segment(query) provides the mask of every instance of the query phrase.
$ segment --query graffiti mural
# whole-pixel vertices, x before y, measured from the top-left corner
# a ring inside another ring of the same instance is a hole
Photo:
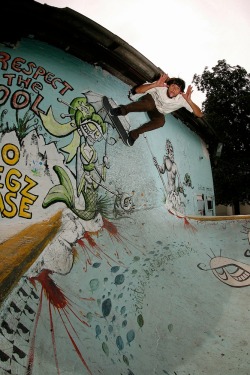
[[[117,106],[111,96],[124,97],[124,85],[101,69],[73,59],[68,54],[30,40],[12,50],[5,48],[0,53],[1,80],[0,85],[0,233],[1,237],[0,248],[0,374],[22,375],[63,374],[105,375],[109,374],[134,375],[206,373],[207,354],[212,348],[219,353],[216,328],[221,323],[222,309],[220,303],[213,304],[214,290],[211,280],[224,287],[224,272],[231,286],[248,284],[248,264],[230,253],[225,258],[225,239],[231,232],[222,225],[214,225],[210,238],[207,225],[189,218],[186,211],[197,204],[192,199],[200,193],[214,192],[209,173],[200,181],[193,171],[194,156],[189,163],[189,150],[182,155],[184,146],[176,142],[186,137],[185,131],[176,137],[177,129],[175,119],[169,120],[167,127],[150,143],[150,135],[141,138],[133,149],[123,145],[103,104],[103,96],[107,96],[112,105]],[[138,125],[141,118],[131,116],[131,124],[125,115],[121,120],[126,130]],[[200,141],[195,139],[194,146],[204,156]],[[242,253],[241,239],[235,237],[235,246]],[[212,252],[210,264],[206,266],[207,254]],[[184,165],[179,162],[179,154],[188,162]],[[238,234],[242,228],[239,224],[232,229]],[[230,267],[232,262],[238,268],[233,273]],[[222,250],[214,256],[217,243]],[[244,229],[249,238],[249,224]],[[241,329],[242,341],[247,332]],[[222,241],[220,236],[224,229],[226,233]],[[249,256],[249,250],[244,249],[245,257]],[[213,276],[200,270],[212,271]],[[219,240],[212,237],[218,233]]]
[[[104,261],[113,274],[122,268],[123,272],[117,274],[114,281],[117,286],[124,284],[126,266],[120,253],[121,249],[129,256],[140,248],[119,228],[120,224],[114,222],[117,218],[131,215],[134,209],[133,196],[117,187],[107,186],[106,177],[112,166],[109,161],[109,148],[115,145],[118,140],[109,133],[114,133],[109,116],[102,104],[102,95],[89,91],[73,98],[68,102],[62,98],[67,94],[71,96],[74,89],[72,85],[33,62],[28,62],[22,57],[12,58],[10,54],[2,51],[0,55],[3,82],[7,83],[1,85],[0,117],[1,145],[1,205],[1,229],[8,228],[9,220],[15,220],[15,232],[6,235],[5,245],[16,235],[18,245],[23,234],[23,227],[28,231],[31,239],[24,238],[25,255],[28,259],[34,250],[34,238],[40,239],[40,248],[29,263],[19,273],[19,277],[15,279],[15,285],[21,285],[9,303],[9,316],[3,319],[1,327],[1,341],[4,348],[9,347],[8,352],[1,350],[1,368],[13,375],[20,364],[26,374],[34,373],[34,362],[37,358],[36,345],[39,340],[39,322],[47,317],[56,371],[59,375],[60,367],[55,322],[59,319],[66,332],[69,341],[87,372],[92,374],[77,333],[76,323],[83,325],[86,329],[90,328],[91,315],[99,314],[89,306],[96,300],[91,296],[78,296],[75,303],[71,292],[69,296],[61,287],[62,277],[71,273],[75,264],[81,261],[83,276],[88,272],[89,268],[97,269]],[[6,280],[6,289],[10,291],[13,287],[11,275],[24,252],[21,247],[16,246],[17,256],[15,263],[10,266],[6,257],[5,267],[9,270],[9,285]],[[60,214],[56,231],[51,232],[51,226],[47,225],[46,231],[40,231],[43,219],[49,220],[56,211]],[[53,90],[57,93],[56,104],[50,104],[46,110],[44,105],[46,92]],[[106,318],[111,313],[111,298],[107,298],[101,304],[102,316]],[[26,338],[25,351],[16,336],[21,332]],[[90,279],[89,284],[92,295],[97,288],[96,279]],[[86,313],[79,306],[79,300],[84,302],[92,312]],[[131,328],[126,335],[129,343],[133,341],[135,333]],[[117,336],[116,344],[121,351],[124,345],[121,336]],[[111,241],[110,246],[100,244],[99,237]],[[58,120],[53,107],[59,105],[61,113]],[[103,342],[102,347],[107,356],[108,347],[107,343]],[[100,336],[99,325],[95,325],[96,337]],[[2,252],[6,254],[8,246],[2,245]],[[27,325],[25,321],[27,314],[30,320]],[[28,248],[25,239],[31,244]],[[55,280],[57,274],[60,281]],[[124,362],[128,361],[124,355]]]
[[[240,288],[250,286],[250,265],[246,263],[230,258],[221,256],[223,255],[213,256],[210,261],[209,268],[208,268],[203,264],[198,264],[197,267],[202,270],[207,271],[211,270],[215,277],[220,281],[225,284],[231,287]],[[243,232],[246,233],[249,244],[250,246],[250,231],[246,224],[243,228]],[[250,251],[248,248],[244,253],[245,258],[250,257]]]

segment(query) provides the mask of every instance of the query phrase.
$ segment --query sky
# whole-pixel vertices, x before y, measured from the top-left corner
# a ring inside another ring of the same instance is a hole
[[[194,74],[201,75],[207,65],[210,71],[220,60],[225,59],[227,63],[234,66],[239,64],[250,74],[250,50],[249,46],[250,30],[250,0],[121,0],[35,0],[38,2],[60,8],[68,7],[91,19],[122,39],[143,55],[154,64],[170,76],[176,76],[185,80],[186,85],[191,84]],[[200,106],[206,95],[199,92],[193,84],[192,100]]]

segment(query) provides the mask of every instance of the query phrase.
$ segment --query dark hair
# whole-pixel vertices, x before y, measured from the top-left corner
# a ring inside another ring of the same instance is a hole
[[[168,86],[172,84],[175,84],[180,87],[182,93],[183,91],[184,93],[185,87],[185,81],[179,78],[178,78],[172,77],[174,78],[171,78],[166,82]]]

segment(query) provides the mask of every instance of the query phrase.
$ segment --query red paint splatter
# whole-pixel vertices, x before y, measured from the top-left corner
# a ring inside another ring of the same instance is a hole
[[[32,277],[29,279],[33,286],[36,287],[36,282],[40,283],[42,287],[41,291],[40,300],[35,322],[35,326],[32,338],[31,343],[28,360],[28,364],[27,368],[26,375],[32,375],[33,368],[34,362],[34,356],[36,333],[39,320],[41,313],[42,308],[43,294],[47,297],[49,304],[49,309],[50,329],[52,341],[54,356],[56,364],[57,374],[60,375],[60,371],[57,352],[55,333],[53,321],[53,316],[51,306],[53,306],[59,315],[70,340],[72,344],[75,349],[78,356],[88,372],[92,375],[92,373],[85,360],[74,339],[72,334],[74,334],[79,338],[79,337],[70,319],[70,312],[83,324],[89,327],[89,324],[78,316],[76,312],[73,310],[71,301],[67,298],[63,292],[56,284],[50,276],[53,272],[49,270],[43,270],[40,274],[35,277]],[[86,298],[86,300],[95,300],[92,298]],[[71,328],[72,333],[70,331]]]
[[[187,216],[181,215],[177,214],[179,213],[173,212],[171,211],[173,210],[168,209],[168,212],[172,215],[178,218],[179,219],[183,219],[184,221],[184,228],[186,229],[193,230],[191,231],[196,232],[197,230],[197,228],[196,228],[190,223],[186,217]]]
[[[196,232],[197,230],[197,228],[196,228],[188,221],[186,217],[184,217],[184,225],[185,229],[193,230],[192,231],[192,232]]]
[[[103,228],[106,229],[112,241],[113,241],[114,238],[117,242],[122,243],[127,245],[128,243],[133,246],[134,246],[129,239],[122,235],[120,233],[115,225],[111,222],[105,218],[103,218],[103,222],[104,222]],[[127,254],[131,255],[132,253],[130,249],[126,246],[124,248]]]
[[[30,278],[30,281],[33,285],[35,288],[35,281],[38,281],[42,286],[44,293],[49,301],[57,308],[64,308],[67,304],[67,300],[65,296],[59,287],[58,287],[50,276],[51,273],[52,275],[52,271],[48,270],[43,270],[38,276]]]
[[[88,265],[92,265],[92,258],[95,257],[99,259],[105,259],[110,267],[112,262],[120,265],[124,267],[124,263],[120,259],[120,255],[115,245],[115,241],[123,246],[124,251],[131,256],[132,252],[128,247],[128,245],[142,252],[140,245],[140,248],[133,243],[130,238],[128,238],[121,234],[116,225],[107,219],[103,217],[103,225],[102,230],[105,230],[108,234],[113,244],[114,245],[108,249],[110,250],[115,249],[112,256],[109,254],[100,247],[95,241],[92,236],[95,235],[95,236],[99,234],[99,232],[85,232],[83,237],[77,241],[84,253],[85,257],[85,264],[84,271],[88,271],[87,270]]]
[[[104,251],[102,249],[99,245],[97,245],[95,241],[91,236],[89,232],[85,232],[83,237],[76,242],[81,246],[85,256],[85,266],[84,270],[87,271],[87,264],[92,265],[91,254],[95,257],[99,259],[106,259],[107,262],[109,266],[111,266],[111,262],[122,265],[123,263],[113,258]],[[117,250],[114,255],[118,260],[119,256]]]

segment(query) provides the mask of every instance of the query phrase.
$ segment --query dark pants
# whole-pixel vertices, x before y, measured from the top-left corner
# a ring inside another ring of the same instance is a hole
[[[150,94],[146,94],[137,101],[130,103],[126,105],[121,105],[122,116],[132,112],[146,112],[151,120],[138,128],[131,131],[130,133],[133,139],[138,139],[139,135],[149,131],[154,130],[161,127],[165,124],[165,116],[157,110],[154,100]]]

